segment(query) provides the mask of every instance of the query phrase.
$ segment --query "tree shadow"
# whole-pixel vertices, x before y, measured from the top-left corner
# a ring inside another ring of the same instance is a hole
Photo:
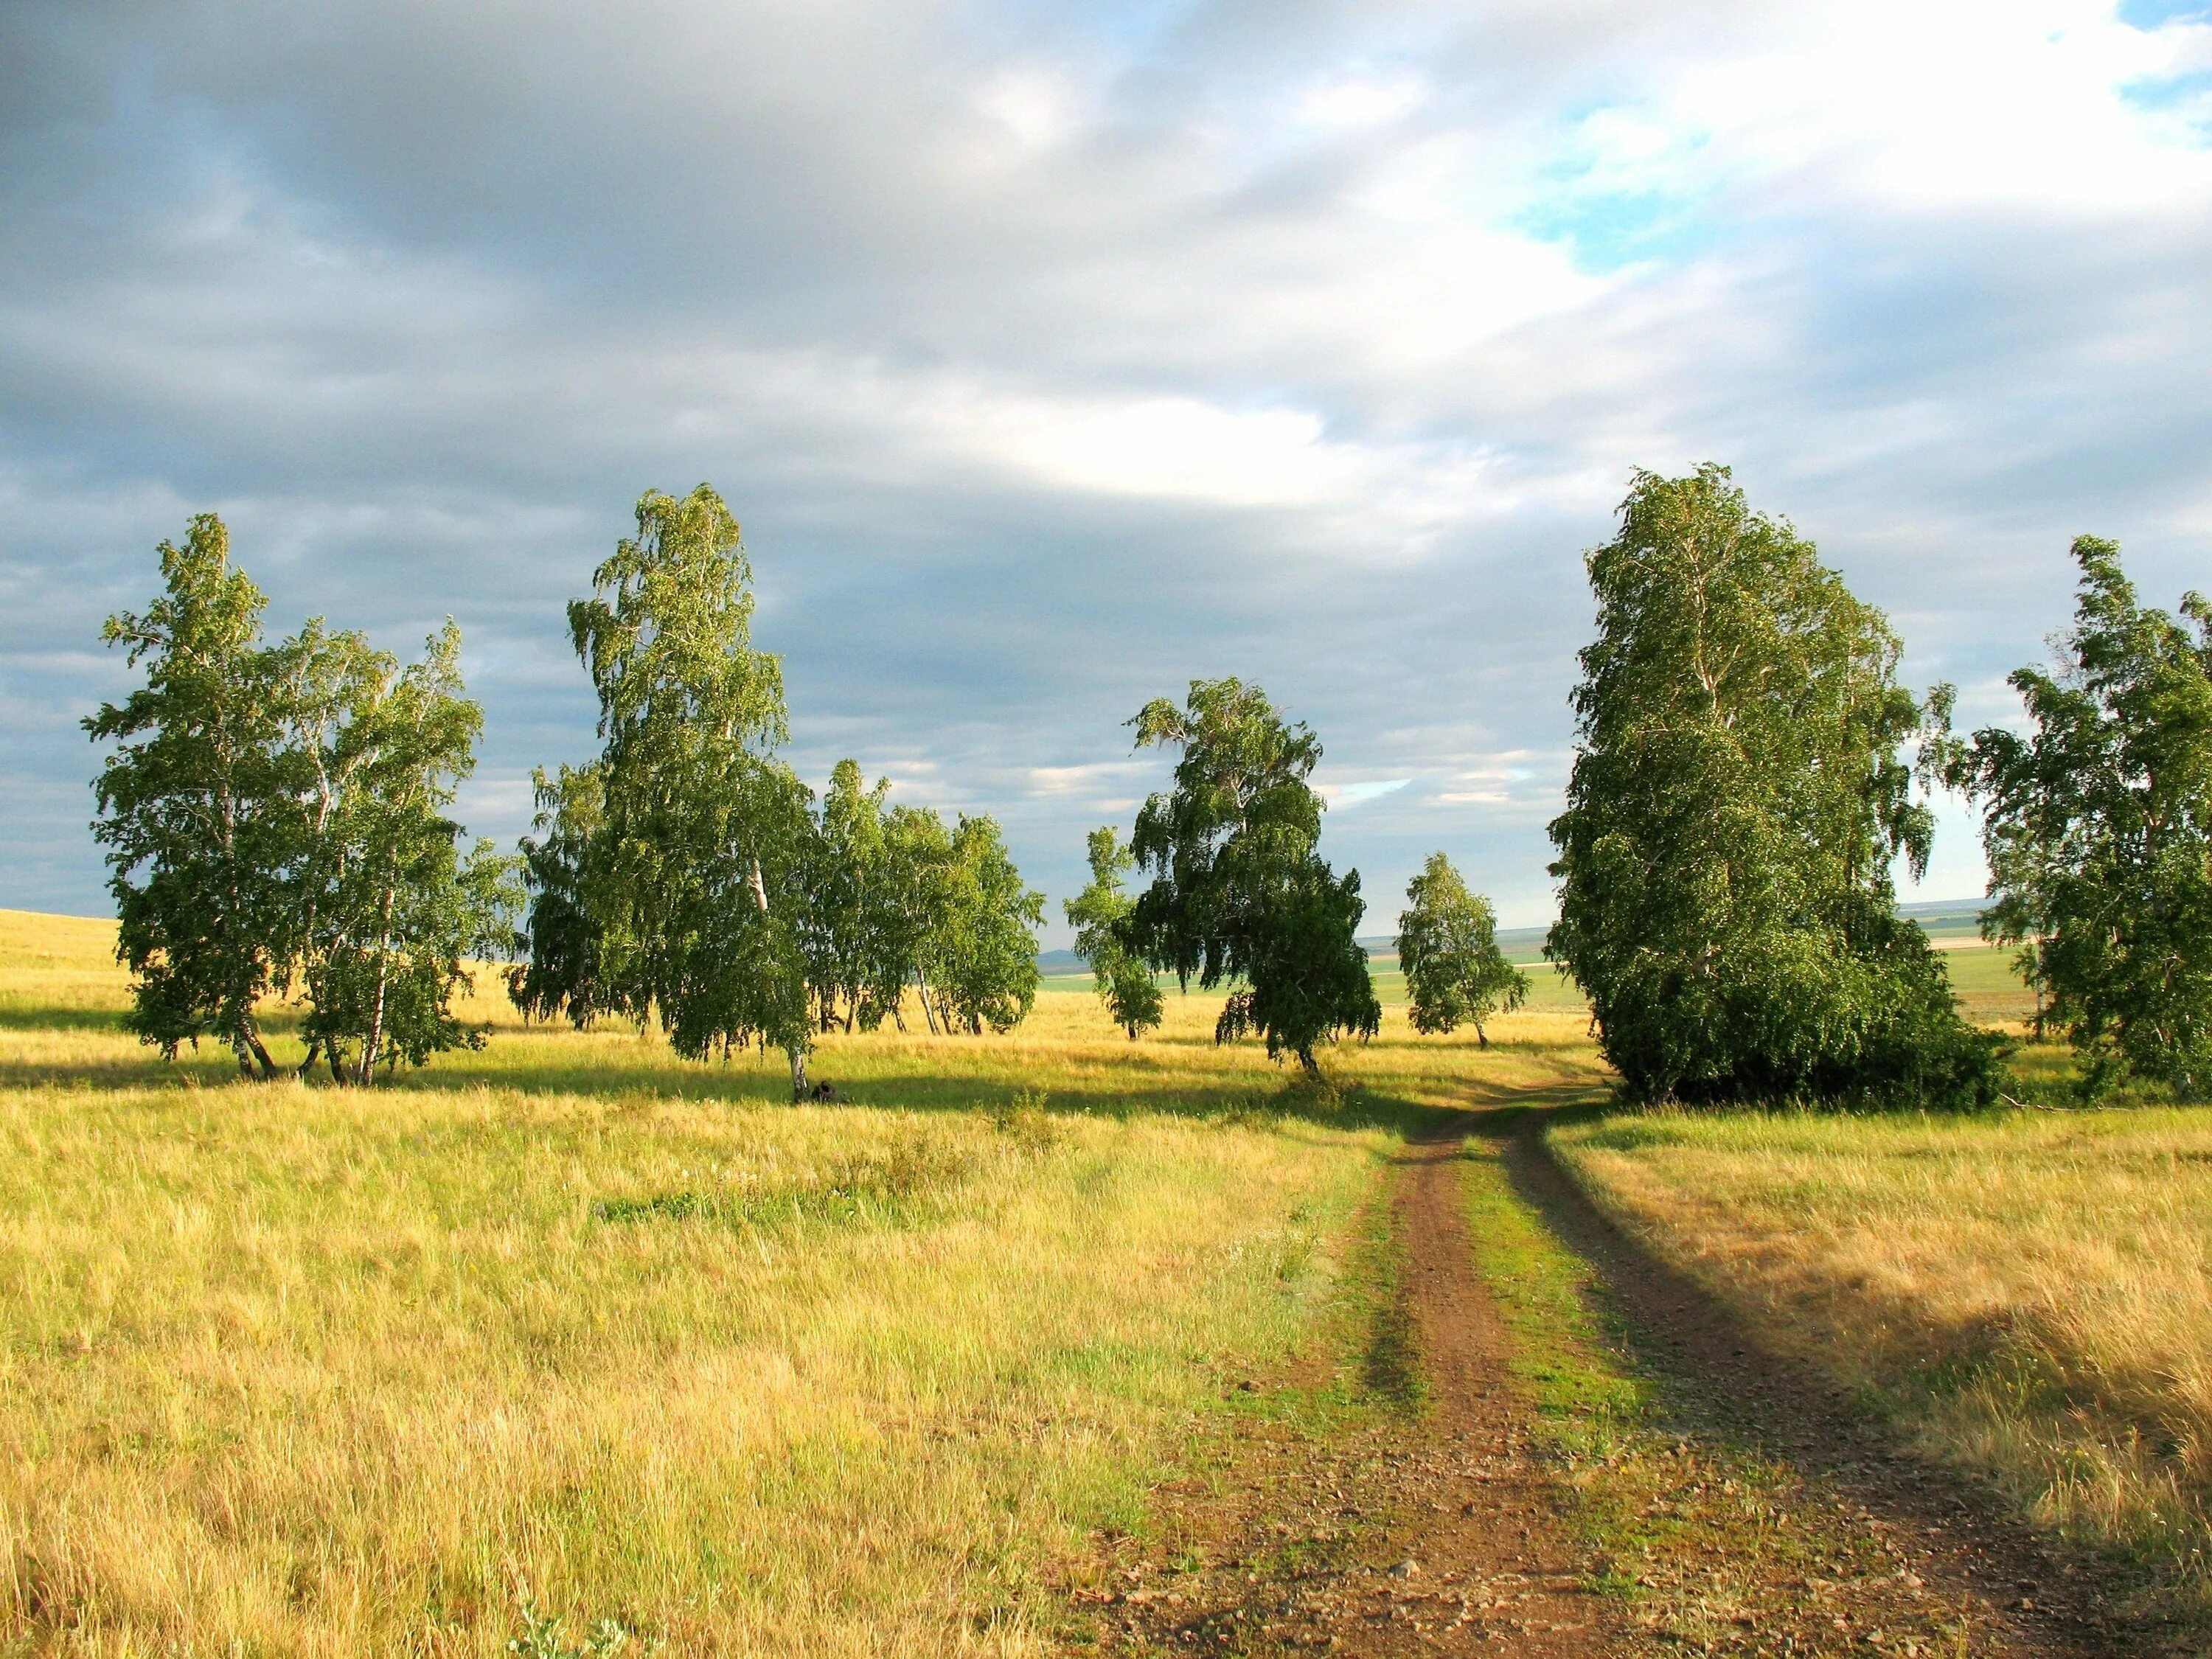
[[[1662,1437],[1714,1445],[1788,1472],[1839,1497],[1858,1513],[1918,1540],[1955,1590],[1966,1595],[2012,1581],[2039,1585],[2033,1613],[2020,1622],[2049,1654],[2100,1659],[2165,1650],[2155,1614],[2137,1623],[2146,1577],[2140,1566],[2075,1548],[2021,1522],[1989,1482],[1923,1459],[1858,1397],[1765,1340],[1712,1292],[1600,1209],[1551,1153],[1545,1137],[1555,1127],[1597,1121],[1632,1109],[1611,1101],[1543,1098],[1549,1091],[1528,1091],[1526,1107],[1485,1111],[1476,1131],[1493,1144],[1512,1189],[1561,1243],[1594,1270],[1586,1304],[1625,1366],[1652,1384],[1653,1430]]]
[[[867,1070],[842,1070],[817,1058],[817,1071],[834,1083],[835,1100],[806,1109],[871,1109],[923,1113],[963,1113],[1033,1104],[1053,1115],[1111,1117],[1167,1116],[1228,1124],[1295,1122],[1350,1131],[1382,1129],[1408,1137],[1431,1131],[1456,1110],[1353,1080],[1319,1085],[1252,1067],[1191,1078],[1133,1055],[1126,1065],[1100,1064],[1105,1047],[1072,1057],[993,1047],[986,1039],[934,1040],[895,1051],[842,1050]],[[448,1054],[377,1085],[386,1094],[452,1093],[483,1090],[531,1097],[722,1104],[742,1109],[791,1108],[788,1079],[780,1055],[748,1054],[726,1062],[681,1060],[656,1038],[643,1039],[636,1054],[515,1056],[495,1040],[482,1054]],[[167,1062],[151,1048],[122,1046],[52,1055],[0,1053],[0,1086],[140,1091],[234,1086],[242,1081],[230,1051],[210,1041]],[[68,1024],[43,1012],[3,1029],[68,1036],[93,1032],[123,1036],[119,1015],[105,1012]],[[305,1085],[318,1091],[332,1086],[319,1072]],[[299,1087],[288,1073],[267,1086]]]

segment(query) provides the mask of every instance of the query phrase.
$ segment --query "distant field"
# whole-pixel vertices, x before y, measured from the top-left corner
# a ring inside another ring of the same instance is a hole
[[[1281,1108],[1281,1073],[1254,1048],[1211,1044],[1212,1004],[1178,1001],[1162,1037],[1132,1046],[1085,995],[1051,994],[1010,1038],[830,1037],[816,1065],[854,1104],[792,1109],[778,1059],[688,1066],[631,1031],[526,1030],[495,998],[479,1000],[495,1041],[373,1093],[239,1083],[227,1052],[166,1067],[115,1027],[125,990],[102,924],[0,915],[0,1646],[53,1653],[504,1654],[526,1595],[580,1630],[605,1617],[694,1653],[1031,1655],[1052,1645],[1047,1577],[1097,1526],[1142,1526],[1146,1488],[1240,1378],[1317,1340],[1401,1122],[1465,1094],[1477,1063],[1472,1042],[1416,1039],[1395,1019],[1382,1041],[1331,1058],[1372,1085],[1354,1107]],[[1594,1080],[1578,1022],[1533,1014],[1513,1022],[1519,1048],[1480,1060],[1486,1087]]]
[[[1963,1008],[1970,1018],[1992,1025],[2027,1022],[2035,1012],[2033,997],[2011,968],[2012,951],[1984,945],[1967,922],[1936,939]],[[1530,981],[1529,1007],[1539,1010],[1566,1011],[1587,1006],[1587,1000],[1570,976],[1536,953],[1522,950],[1510,956]],[[1403,1006],[1407,1001],[1405,981],[1393,954],[1370,952],[1374,983],[1385,1008]],[[1094,983],[1088,972],[1048,975],[1043,982],[1047,990],[1066,994],[1092,994]],[[1218,999],[1194,993],[1189,1001],[1217,1009]],[[1177,991],[1173,976],[1163,975],[1159,982],[1172,998]]]

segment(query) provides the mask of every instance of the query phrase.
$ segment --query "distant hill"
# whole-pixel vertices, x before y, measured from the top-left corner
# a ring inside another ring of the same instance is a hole
[[[1988,901],[1978,899],[1916,901],[1896,906],[1898,915],[1917,921],[1932,938],[1960,937],[1978,934],[1980,916]],[[1523,964],[1540,960],[1547,926],[1498,930],[1496,939],[1509,959]],[[1048,975],[1087,972],[1085,963],[1070,950],[1042,951],[1038,960],[1042,972]],[[1395,934],[1370,934],[1358,939],[1376,964],[1395,964],[1397,951]]]

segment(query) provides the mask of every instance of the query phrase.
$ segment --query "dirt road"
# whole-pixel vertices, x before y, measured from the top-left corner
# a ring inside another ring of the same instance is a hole
[[[1534,1659],[1654,1654],[2004,1656],[2004,1659],[2093,1659],[2159,1651],[2154,1631],[2113,1622],[2106,1589],[1999,1518],[1989,1499],[1913,1465],[1814,1383],[1745,1340],[1717,1304],[1613,1233],[1543,1152],[1540,1113],[1489,1113],[1457,1117],[1406,1148],[1390,1188],[1399,1297],[1373,1359],[1404,1407],[1348,1433],[1255,1413],[1218,1447],[1218,1464],[1161,1493],[1163,1528],[1147,1547],[1121,1540],[1080,1601],[1096,1607],[1101,1647],[1109,1653],[1389,1656],[1506,1653]],[[1479,1267],[1484,1241],[1469,1237],[1462,1182],[1469,1136],[1478,1154],[1502,1159],[1521,1195],[1559,1236],[1600,1269],[1610,1315],[1672,1408],[1650,1428],[1667,1443],[1638,1466],[1637,1499],[1680,1516],[1723,1486],[1789,1533],[1792,1547],[1769,1549],[1765,1533],[1694,1532],[1673,1554],[1625,1559],[1604,1468],[1569,1468],[1513,1369],[1511,1340]]]

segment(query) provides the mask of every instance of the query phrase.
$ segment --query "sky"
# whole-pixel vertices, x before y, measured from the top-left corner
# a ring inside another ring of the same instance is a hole
[[[913,805],[995,815],[1053,918],[1081,882],[1085,831],[1130,818],[1167,768],[1123,723],[1195,677],[1243,676],[1322,738],[1326,854],[1362,871],[1371,932],[1387,932],[1424,856],[1444,849],[1514,927],[1552,915],[1547,835],[1572,759],[1568,693],[1592,622],[1581,556],[1607,537],[1632,474],[1719,461],[1893,621],[1909,684],[1954,681],[1969,725],[2016,716],[2004,679],[2068,620],[2075,534],[2114,536],[2150,599],[2212,585],[2212,11],[2157,0],[1137,0],[1132,3],[451,0],[6,0],[0,26],[0,906],[107,914],[81,718],[130,683],[99,624],[153,594],[157,542],[217,510],[281,633],[318,614],[405,654],[451,614],[487,728],[459,812],[472,832],[510,839],[528,827],[530,769],[592,754],[596,709],[563,621],[647,490],[714,483],[741,518],[760,595],[755,641],[784,658],[795,763],[817,787],[846,754]],[[1969,817],[1948,802],[1923,899],[1978,896],[1984,878]]]

